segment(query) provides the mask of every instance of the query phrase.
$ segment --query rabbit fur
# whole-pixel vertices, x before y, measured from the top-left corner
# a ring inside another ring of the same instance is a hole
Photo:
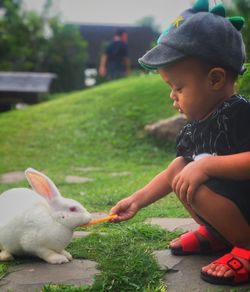
[[[89,222],[91,218],[90,214],[81,204],[74,200],[62,197],[59,191],[55,185],[47,176],[29,167],[25,172],[26,177],[31,185],[33,190],[26,188],[16,188],[8,190],[0,195],[0,261],[5,261],[14,259],[14,255],[20,256],[25,255],[29,255],[36,256],[51,264],[59,264],[66,263],[72,260],[72,256],[65,249],[71,240],[73,235],[73,230],[78,226]]]

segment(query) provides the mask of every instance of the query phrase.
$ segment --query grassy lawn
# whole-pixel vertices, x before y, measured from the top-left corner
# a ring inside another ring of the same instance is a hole
[[[64,196],[71,197],[80,201],[90,212],[108,212],[117,201],[141,187],[168,165],[175,155],[174,144],[161,144],[153,140],[144,133],[144,125],[176,114],[169,98],[169,91],[157,75],[146,75],[108,83],[91,89],[63,95],[53,100],[19,111],[8,112],[0,115],[0,135],[1,139],[0,154],[1,159],[0,168],[0,174],[11,171],[23,171],[28,167],[32,167],[42,171],[52,178]],[[92,259],[98,262],[98,269],[102,272],[96,278],[93,286],[83,287],[49,285],[44,287],[45,291],[165,291],[162,279],[164,271],[160,271],[152,255],[153,250],[167,247],[168,243],[176,234],[167,232],[159,228],[144,223],[145,219],[151,217],[186,217],[186,213],[174,196],[171,195],[140,211],[132,220],[118,224],[110,224],[106,223],[89,228],[93,233],[87,237],[73,240],[68,248],[75,258],[81,258]],[[67,184],[64,179],[66,175],[74,175],[94,178],[93,182],[82,184]],[[23,187],[28,186],[26,181],[13,184],[0,184],[0,192],[13,187]],[[7,264],[0,264],[0,278],[7,272]],[[129,176],[111,176],[115,172],[129,172]],[[82,167],[97,167],[94,171],[81,171]]]

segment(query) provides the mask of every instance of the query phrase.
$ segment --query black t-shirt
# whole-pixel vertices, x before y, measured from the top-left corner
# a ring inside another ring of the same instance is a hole
[[[115,68],[122,70],[126,69],[123,63],[123,59],[128,56],[128,48],[126,43],[122,41],[118,40],[115,40],[111,42],[106,49],[106,52],[105,52],[108,58],[108,64],[112,64],[112,67]]]
[[[177,138],[176,148],[177,152],[177,156],[183,156],[188,161],[192,161],[196,155],[204,153],[215,155],[226,155],[249,151],[250,151],[250,102],[245,97],[238,95],[234,95],[229,99],[222,103],[207,119],[200,121],[191,121],[186,124],[180,132]]]

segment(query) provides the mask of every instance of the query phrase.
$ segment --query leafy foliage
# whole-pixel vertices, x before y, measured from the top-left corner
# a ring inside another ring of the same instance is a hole
[[[160,32],[160,28],[159,23],[158,25],[154,17],[152,16],[146,16],[142,18],[137,21],[136,23],[140,25],[152,28],[153,32],[155,32],[157,34],[161,33]]]
[[[245,18],[245,22],[244,26],[242,30],[243,37],[246,47],[247,56],[247,60],[249,61],[250,55],[250,36],[249,32],[250,28],[250,1],[248,0],[234,0],[235,7],[236,11],[233,11],[234,14],[238,14],[243,16]]]
[[[79,29],[78,25],[64,25],[60,24],[56,18],[49,20],[50,27],[52,31],[53,38],[47,44],[47,51],[46,55],[48,56],[44,62],[45,67],[47,71],[55,73],[59,76],[58,81],[54,89],[58,92],[65,91],[70,91],[73,89],[75,90],[83,88],[84,80],[84,61],[86,58],[86,50],[87,46],[85,41],[82,40]]]
[[[59,91],[69,91],[75,89],[83,88],[84,68],[84,61],[86,58],[86,42],[82,39],[78,26],[66,25],[61,24],[58,18],[47,19],[48,7],[45,7],[43,14],[39,15],[34,12],[26,12],[21,9],[21,4],[16,4],[10,0],[4,0],[5,14],[0,20],[0,56],[1,54],[0,64],[1,70],[6,71],[46,72],[56,73],[58,77],[54,90]]]
[[[237,83],[237,91],[241,94],[245,95],[246,97],[250,98],[250,94],[249,96],[250,90],[250,81],[249,83],[250,77],[250,64],[248,63],[244,65],[246,69],[247,69],[243,75],[239,76]]]

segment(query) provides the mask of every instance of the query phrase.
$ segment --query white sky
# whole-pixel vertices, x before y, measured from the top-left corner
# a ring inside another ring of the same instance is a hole
[[[53,11],[61,14],[63,21],[67,22],[86,23],[120,24],[135,24],[137,20],[139,20],[145,16],[153,16],[157,24],[163,29],[168,26],[168,24],[176,18],[180,12],[190,7],[191,0],[54,0]],[[46,0],[23,0],[27,9],[33,9],[39,11]]]

